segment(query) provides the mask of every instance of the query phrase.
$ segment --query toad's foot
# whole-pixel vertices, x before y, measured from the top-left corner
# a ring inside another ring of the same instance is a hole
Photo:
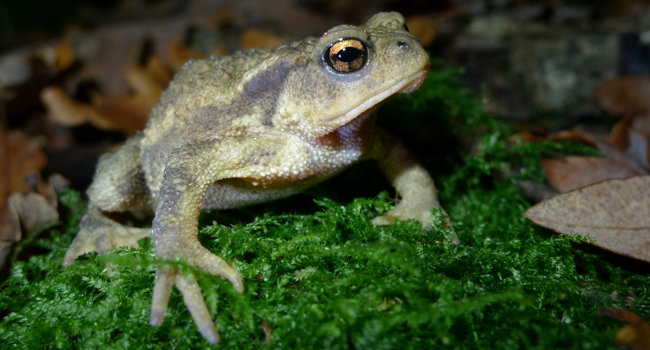
[[[196,278],[190,274],[184,274],[177,269],[170,266],[159,265],[157,269],[152,301],[150,324],[156,326],[162,324],[172,288],[174,284],[182,294],[183,300],[203,337],[214,345],[219,342],[220,338],[207,306]],[[182,253],[178,257],[183,259],[191,265],[199,268],[205,272],[222,277],[230,281],[238,292],[244,292],[243,281],[239,272],[220,258],[203,247],[197,241],[192,244],[178,243],[174,248]]]
[[[419,222],[425,230],[431,229],[433,222],[433,210],[423,210],[411,209],[410,206],[402,205],[398,205],[398,206],[382,215],[375,217],[372,221],[373,224],[378,226],[394,224],[396,221],[411,220],[415,220]],[[453,234],[451,242],[455,245],[459,245],[460,241],[450,221],[448,214],[440,208],[443,215],[443,225],[447,226],[451,230]]]
[[[124,226],[106,217],[98,210],[98,209],[90,207],[80,223],[80,231],[74,239],[67,251],[63,261],[63,266],[69,266],[81,255],[91,252],[105,253],[109,250],[120,247],[130,247],[139,248],[138,241],[143,238],[149,237],[151,230],[148,228],[137,228]]]
[[[433,222],[432,208],[425,209],[414,207],[411,205],[402,205],[403,201],[394,208],[395,209],[390,210],[382,215],[376,217],[371,221],[375,225],[388,225],[393,224],[397,221],[412,220],[418,221],[424,229],[430,229]]]

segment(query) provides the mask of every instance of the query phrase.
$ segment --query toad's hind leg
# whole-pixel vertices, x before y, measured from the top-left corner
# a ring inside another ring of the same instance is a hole
[[[111,249],[124,246],[138,247],[138,240],[149,236],[150,228],[137,228],[125,226],[105,216],[103,212],[120,212],[129,211],[140,215],[150,212],[148,193],[144,176],[141,167],[139,147],[141,135],[136,135],[128,140],[117,152],[105,155],[100,159],[93,181],[87,192],[89,199],[88,211],[80,223],[80,230],[68,249],[63,262],[64,266],[70,265],[77,257],[85,253],[92,252],[104,253]]]

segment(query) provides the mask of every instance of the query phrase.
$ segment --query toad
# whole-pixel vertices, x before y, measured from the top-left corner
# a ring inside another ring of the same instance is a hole
[[[226,56],[188,61],[176,75],[151,113],[149,122],[143,131],[127,140],[119,150],[100,159],[93,181],[88,190],[89,205],[87,213],[80,223],[80,231],[68,249],[63,264],[68,267],[80,255],[89,252],[103,253],[120,246],[137,246],[140,239],[151,235],[157,259],[181,259],[190,265],[228,280],[238,292],[243,292],[244,284],[240,273],[225,261],[202,246],[198,239],[198,216],[202,208],[220,209],[235,208],[290,196],[331,177],[350,165],[366,159],[374,159],[401,199],[393,209],[373,219],[373,224],[382,225],[401,220],[417,220],[423,227],[431,227],[434,208],[439,208],[435,186],[427,172],[409,153],[402,143],[374,123],[376,106],[393,94],[412,92],[423,83],[429,70],[429,58],[416,37],[408,32],[400,13],[378,13],[362,26],[341,25],[330,29],[319,38],[310,38],[271,49],[245,51]],[[162,324],[172,288],[178,289],[201,334],[211,343],[218,343],[219,336],[196,279],[168,265],[159,265],[156,270],[150,317],[151,325]],[[155,215],[150,229],[124,226],[106,216],[109,212],[129,212]]]

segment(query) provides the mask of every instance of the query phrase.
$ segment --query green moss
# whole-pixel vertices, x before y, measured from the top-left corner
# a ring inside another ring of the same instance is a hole
[[[619,258],[579,242],[533,226],[522,216],[528,205],[515,186],[517,178],[543,179],[538,161],[542,155],[559,152],[593,152],[567,143],[530,144],[507,141],[512,128],[485,115],[478,100],[459,85],[454,70],[434,70],[425,86],[414,94],[400,96],[382,110],[388,114],[403,107],[402,131],[434,123],[450,137],[442,139],[455,145],[472,132],[480,129],[480,151],[471,155],[458,150],[433,155],[420,152],[439,184],[442,199],[462,243],[451,245],[452,235],[437,216],[433,230],[424,230],[412,221],[385,227],[373,227],[369,219],[390,208],[393,197],[376,169],[362,165],[298,197],[242,210],[202,213],[200,241],[241,271],[246,285],[245,294],[238,294],[222,279],[200,273],[178,262],[166,262],[196,273],[222,337],[222,348],[434,348],[445,346],[460,348],[611,348],[620,322],[597,315],[601,306],[624,307],[650,320],[650,275],[647,264]],[[0,348],[206,348],[210,346],[199,336],[177,290],[172,295],[165,321],[161,327],[149,327],[148,320],[155,261],[150,240],[141,241],[142,249],[118,249],[110,256],[86,255],[69,268],[60,267],[66,249],[75,234],[82,205],[78,193],[65,191],[60,200],[71,209],[74,218],[21,247],[48,251],[15,263],[0,292]],[[389,124],[397,119],[387,114],[382,122]],[[272,332],[266,342],[264,327]]]

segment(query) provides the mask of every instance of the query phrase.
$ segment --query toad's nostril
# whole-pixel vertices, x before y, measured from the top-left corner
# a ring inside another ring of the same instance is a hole
[[[407,43],[404,41],[397,41],[397,45],[401,48],[407,48],[409,47],[408,43]]]

